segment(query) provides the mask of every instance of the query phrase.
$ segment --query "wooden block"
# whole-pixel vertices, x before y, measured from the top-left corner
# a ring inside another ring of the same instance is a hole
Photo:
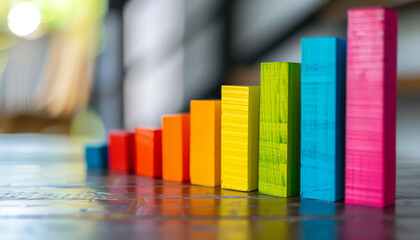
[[[190,142],[190,114],[177,114],[175,115],[162,116],[162,179],[167,180],[181,182],[185,182],[190,180],[189,171],[189,158],[190,150],[189,152]]]
[[[395,170],[396,160],[395,141],[396,135],[396,78],[397,36],[397,12],[384,8],[367,8],[363,9],[353,9],[348,12],[347,86],[346,121],[346,142],[345,191],[345,203],[352,204],[379,207],[383,207],[394,204],[395,200],[396,168]]]
[[[283,197],[288,197],[299,193],[299,177],[300,165],[299,158],[300,152],[299,148],[300,142],[300,63],[261,63],[261,86],[260,117],[259,159],[259,183],[258,187],[260,193]]]
[[[329,201],[336,201],[344,198],[344,162],[345,96],[346,52],[346,40],[332,37],[302,38],[301,88],[301,182],[300,189],[301,197]]]
[[[108,147],[106,142],[90,142],[92,143],[87,143],[85,146],[85,158],[87,165],[88,168],[92,168],[93,169],[97,168],[99,169],[103,168],[107,168],[108,164]]]
[[[258,149],[259,127],[259,104],[260,88],[256,86],[222,86],[222,112],[221,135],[221,184],[223,188],[245,191],[249,191],[256,190],[258,186]]]
[[[130,173],[134,171],[135,157],[134,137],[134,133],[125,131],[112,131],[108,133],[109,143],[109,169],[112,171],[117,171]]]
[[[162,133],[161,129],[152,128],[136,127],[135,132],[135,136],[136,152],[139,153],[136,157],[136,166],[135,170],[136,174],[138,174],[158,179],[162,177]]]
[[[221,100],[192,100],[190,104],[191,123],[190,154],[190,178],[192,184],[208,186],[216,186],[220,185],[220,153],[221,149],[220,145],[221,139]]]

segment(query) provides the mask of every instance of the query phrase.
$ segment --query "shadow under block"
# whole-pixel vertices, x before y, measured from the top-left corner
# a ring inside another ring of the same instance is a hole
[[[87,143],[85,146],[85,157],[86,163],[88,168],[96,169],[107,168],[108,164],[108,148],[107,143]]]
[[[384,8],[368,8],[364,9],[353,9],[348,12],[347,86],[346,119],[346,141],[345,192],[345,203],[350,204],[379,207],[383,207],[394,204],[395,200],[396,170],[396,92],[397,24],[397,12]]]
[[[288,197],[299,193],[299,173],[300,169],[299,156],[300,152],[299,148],[300,142],[300,63],[276,62],[261,64],[261,90],[260,113],[259,161],[259,181],[258,188],[260,193],[283,197]]]
[[[190,180],[189,172],[190,136],[190,114],[178,114],[174,115],[162,116],[162,179],[167,180],[181,182],[185,182]]]
[[[221,137],[221,182],[222,188],[244,191],[252,191],[257,189],[258,185],[258,150],[259,128],[259,115],[260,87],[254,86],[222,86],[222,104]]]
[[[135,142],[137,155],[136,156],[136,162],[135,173],[157,179],[162,177],[162,133],[161,129],[147,128],[140,127],[136,127],[135,134]]]
[[[192,100],[190,104],[191,124],[190,132],[191,136],[190,141],[190,180],[192,184],[207,186],[216,186],[220,185],[220,158],[221,124],[221,100]]]
[[[345,92],[346,56],[346,40],[332,37],[302,38],[301,89],[301,166],[300,194],[302,198],[315,199],[329,201],[336,201],[344,198],[344,166]]]
[[[112,171],[117,171],[130,173],[134,171],[135,159],[134,133],[125,131],[112,131],[108,133],[109,142],[109,169]]]

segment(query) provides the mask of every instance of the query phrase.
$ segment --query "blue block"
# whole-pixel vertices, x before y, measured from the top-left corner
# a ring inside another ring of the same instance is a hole
[[[108,164],[108,148],[107,143],[89,143],[85,145],[85,157],[88,169],[89,168],[107,168]]]
[[[336,201],[344,198],[344,182],[345,112],[346,40],[332,37],[318,37],[314,38],[302,38],[301,88],[301,197],[304,198],[331,201]]]

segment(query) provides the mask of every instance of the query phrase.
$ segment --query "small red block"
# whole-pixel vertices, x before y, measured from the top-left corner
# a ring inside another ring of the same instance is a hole
[[[162,133],[161,129],[146,128],[138,127],[137,126],[135,135],[136,147],[136,151],[142,154],[137,154],[136,158],[136,162],[135,173],[154,178],[161,178],[162,174]]]
[[[109,168],[111,171],[130,172],[134,172],[135,162],[134,163],[135,156],[134,137],[134,133],[125,131],[112,131],[108,133],[109,143]]]

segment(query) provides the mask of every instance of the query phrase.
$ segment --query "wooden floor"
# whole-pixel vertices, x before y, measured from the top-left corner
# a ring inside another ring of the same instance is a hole
[[[256,238],[275,239],[419,239],[420,233],[420,159],[398,159],[398,167],[397,196],[396,205],[385,209],[379,209],[346,205],[341,202],[333,203],[300,199],[296,197],[286,199],[260,195],[256,192],[247,193],[154,180],[142,177],[113,174],[99,171],[86,171],[83,161],[80,157],[72,157],[68,155],[34,154],[27,153],[0,157],[0,239],[131,239],[252,239]]]

